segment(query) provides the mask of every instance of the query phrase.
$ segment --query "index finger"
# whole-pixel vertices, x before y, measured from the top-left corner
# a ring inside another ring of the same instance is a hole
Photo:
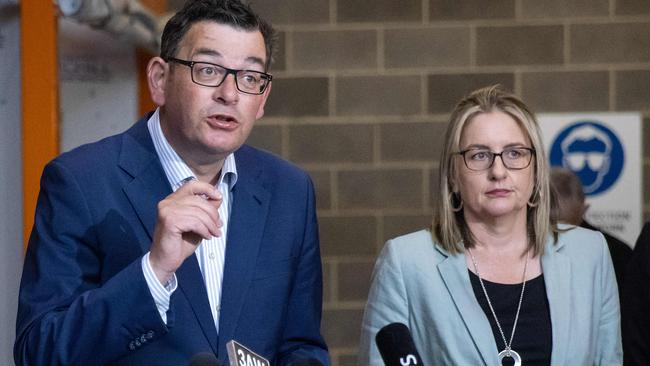
[[[199,195],[209,200],[222,200],[222,195],[216,187],[208,183],[203,182],[199,181],[192,177],[185,179],[183,185],[177,190],[180,191],[187,192],[193,195]]]

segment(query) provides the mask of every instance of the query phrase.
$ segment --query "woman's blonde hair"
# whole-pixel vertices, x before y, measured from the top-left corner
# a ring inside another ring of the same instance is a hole
[[[549,167],[544,150],[542,138],[538,123],[533,113],[518,97],[505,91],[498,85],[494,85],[474,91],[459,102],[452,113],[446,133],[440,161],[438,190],[433,193],[434,205],[434,212],[432,226],[432,233],[437,242],[447,251],[453,254],[462,253],[465,248],[473,248],[475,240],[464,219],[463,212],[458,206],[462,203],[453,191],[452,179],[456,178],[457,165],[460,159],[452,159],[460,149],[461,134],[466,123],[479,114],[497,111],[507,114],[517,122],[529,139],[535,152],[534,165],[534,188],[528,204],[527,220],[528,244],[536,256],[543,254],[545,243],[550,233],[557,239],[557,230],[554,220],[550,218]]]

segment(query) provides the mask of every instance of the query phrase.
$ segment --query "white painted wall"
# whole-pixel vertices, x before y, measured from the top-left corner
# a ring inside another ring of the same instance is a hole
[[[19,281],[23,255],[22,220],[22,181],[20,91],[19,14],[19,9],[16,1],[0,0],[0,124],[2,131],[0,135],[0,326],[0,365],[13,365],[12,349],[15,337],[15,322]]]
[[[112,36],[66,19],[60,19],[58,36],[60,99],[61,152],[67,151],[82,144],[96,141],[104,137],[124,131],[137,120],[138,96],[137,73],[135,62],[135,47]]]

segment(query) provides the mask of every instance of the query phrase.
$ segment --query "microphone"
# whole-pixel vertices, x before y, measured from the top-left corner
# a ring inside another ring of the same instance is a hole
[[[401,323],[392,323],[383,327],[376,335],[376,343],[380,354],[386,366],[422,366],[423,363],[414,343],[410,332],[407,326]]]
[[[213,353],[209,352],[200,352],[192,357],[189,362],[188,366],[221,366],[220,362]]]
[[[228,352],[230,366],[240,366],[244,365],[249,366],[270,366],[270,362],[262,356],[257,354],[234,340],[232,340],[226,343],[226,347]]]

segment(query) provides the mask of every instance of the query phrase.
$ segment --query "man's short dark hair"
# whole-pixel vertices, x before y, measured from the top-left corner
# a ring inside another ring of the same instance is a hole
[[[176,56],[181,40],[193,24],[202,21],[211,21],[248,31],[259,30],[264,39],[266,51],[266,71],[270,67],[276,47],[276,34],[272,26],[253,11],[249,5],[239,0],[188,0],[182,8],[167,22],[162,35],[160,57],[166,60]]]

